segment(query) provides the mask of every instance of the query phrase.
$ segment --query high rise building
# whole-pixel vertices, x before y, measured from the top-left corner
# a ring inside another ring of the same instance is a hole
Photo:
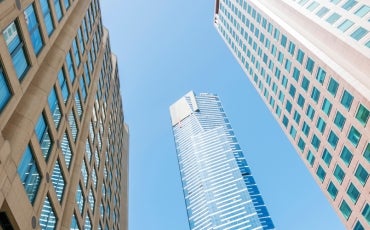
[[[170,106],[171,119],[183,189],[190,229],[274,229],[274,226],[248,165],[217,95],[206,93],[196,95],[191,91],[176,102]]]
[[[370,126],[369,122],[370,96],[370,2],[350,0],[325,0],[321,1],[307,0],[272,0],[268,1],[248,0],[216,0],[214,23],[219,33],[275,118],[278,122],[347,228],[357,230],[370,228],[370,183],[368,179],[370,171]]]
[[[70,0],[30,0],[24,1],[2,0],[0,4],[0,184],[0,229],[127,229],[128,130],[124,122],[117,63],[116,57],[111,53],[108,33],[102,26],[99,0],[74,1]]]

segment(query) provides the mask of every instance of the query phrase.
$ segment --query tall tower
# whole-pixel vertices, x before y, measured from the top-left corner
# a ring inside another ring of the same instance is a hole
[[[170,111],[174,136],[187,211],[190,229],[274,229],[274,226],[246,161],[217,95],[206,93],[195,95],[192,91],[170,106]]]
[[[325,0],[321,1],[305,0],[273,0],[269,1],[247,0],[216,0],[214,24],[223,39],[273,115],[278,122],[347,228],[357,230],[370,228],[370,184],[368,180],[370,169],[370,126],[369,122],[370,96],[370,2],[350,0]]]
[[[99,0],[74,1],[70,0],[30,0],[24,1],[2,0],[0,4],[0,178],[0,229],[127,229],[128,129],[124,121],[116,56],[111,54],[108,33],[102,26]]]

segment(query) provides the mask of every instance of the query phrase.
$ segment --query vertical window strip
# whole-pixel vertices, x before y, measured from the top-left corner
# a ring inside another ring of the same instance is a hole
[[[62,18],[63,16],[62,8],[61,7],[60,0],[54,0],[54,6],[56,14],[56,16],[59,22]]]
[[[56,229],[56,227],[58,219],[55,214],[54,208],[53,208],[49,198],[47,195],[46,198],[43,204],[39,221],[40,222],[40,226],[42,230],[49,230]]]
[[[10,88],[5,75],[0,65],[0,112],[4,109],[10,99],[12,95]]]
[[[77,138],[77,137],[79,129],[78,131],[78,129],[75,116],[73,110],[71,110],[69,114],[69,118],[68,118],[70,126],[72,132],[72,136],[75,143]]]
[[[80,97],[78,92],[76,92],[75,99],[76,107],[78,115],[81,120],[82,117],[83,111],[81,103]]]
[[[58,160],[57,160],[54,167],[52,177],[51,176],[53,186],[57,196],[57,197],[60,203],[61,202],[63,197],[65,185],[65,180],[63,176],[61,168]]]
[[[62,154],[63,152],[65,162],[69,170],[70,167],[70,163],[72,158],[72,153],[70,145],[70,141],[69,140],[66,132],[65,132],[62,139],[61,144]]]
[[[84,185],[87,187],[88,174],[86,165],[85,160],[83,157],[82,167],[81,165],[81,171],[83,179]]]
[[[64,103],[66,103],[68,99],[69,95],[69,91],[65,75],[63,68],[58,72],[58,76],[59,86],[61,90]]]
[[[38,189],[40,184],[41,178],[38,167],[34,158],[34,154],[29,145],[28,145],[18,166],[17,171],[21,181],[25,189],[25,191],[32,205],[36,197]]]
[[[48,160],[49,154],[53,143],[52,139],[50,135],[50,131],[48,125],[44,116],[42,112],[35,127],[35,132],[37,137],[39,141],[40,146],[42,151],[42,153],[46,161]]]
[[[65,59],[67,68],[72,85],[73,84],[75,77],[75,73],[74,66],[72,61],[71,54],[72,53],[68,52]]]
[[[31,5],[26,8],[24,12],[26,22],[28,30],[34,51],[36,55],[39,54],[43,46],[43,42],[40,31],[40,26],[37,18],[35,13],[34,6],[32,3]]]
[[[77,65],[78,68],[80,65],[80,56],[77,44],[77,37],[73,40],[72,44],[73,52],[75,61]]]
[[[79,184],[77,188],[76,195],[75,197],[76,203],[78,207],[78,209],[82,217],[84,206],[84,196],[82,192],[81,185]]]
[[[41,6],[43,17],[46,29],[48,36],[50,36],[54,30],[54,26],[53,21],[49,4],[48,0],[39,0],[39,2]]]
[[[54,121],[55,126],[58,128],[61,118],[61,112],[59,103],[55,90],[55,88],[53,87],[49,94],[48,99],[48,103],[50,111]]]

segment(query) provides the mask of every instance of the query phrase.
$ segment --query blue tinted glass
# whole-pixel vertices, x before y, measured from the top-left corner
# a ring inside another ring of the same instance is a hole
[[[75,199],[79,210],[80,214],[82,214],[84,205],[84,197],[82,193],[82,190],[80,184],[79,184],[77,188]]]
[[[41,179],[38,168],[30,148],[28,145],[18,166],[18,167],[17,171],[21,181],[29,198],[31,203],[33,203],[37,194],[37,193]]]
[[[47,32],[48,35],[50,36],[53,31],[54,31],[54,27],[51,13],[49,4],[47,0],[40,0],[39,2],[41,7],[44,20],[45,25]]]
[[[54,0],[54,5],[56,13],[56,15],[59,22],[63,16],[63,15],[61,7],[60,0]]]
[[[71,111],[68,118],[70,125],[71,130],[72,132],[72,136],[74,140],[75,142],[77,137],[78,131],[78,130],[76,122],[75,116],[73,112],[73,110],[71,110]]]
[[[73,214],[70,227],[70,230],[80,230],[79,226],[78,225],[77,218],[76,220],[75,214]]]
[[[0,68],[0,112],[2,111],[8,102],[11,97],[11,93],[5,76],[3,71],[1,67]]]
[[[66,64],[68,71],[71,82],[73,83],[75,78],[75,73],[73,64],[70,52],[68,52],[66,56]]]
[[[71,152],[70,142],[68,138],[66,133],[64,133],[63,138],[61,142],[61,146],[62,152],[64,156],[65,162],[68,168],[69,168],[72,156],[72,150]]]
[[[61,69],[58,73],[58,78],[59,84],[61,89],[64,102],[65,103],[67,102],[69,95],[69,91],[66,80],[65,75],[63,69]]]
[[[35,127],[35,132],[40,144],[41,149],[44,157],[46,160],[48,159],[50,150],[51,150],[52,144],[52,140],[50,136],[48,126],[43,115],[44,114],[41,114],[37,123]]]
[[[56,93],[54,87],[53,87],[48,97],[48,103],[54,122],[57,129],[59,124],[61,117],[61,113],[59,104]]]
[[[69,0],[64,0],[64,4],[66,11],[68,9],[70,5]]]
[[[44,230],[54,230],[56,226],[58,220],[56,216],[53,208],[50,201],[48,196],[46,196],[41,212],[40,218],[39,220],[41,229]]]
[[[27,25],[30,36],[35,53],[36,54],[38,54],[43,46],[43,42],[41,36],[38,19],[37,18],[35,14],[34,7],[32,3],[24,12]]]
[[[60,203],[63,197],[65,185],[65,181],[60,167],[59,161],[56,161],[56,163],[54,167],[53,172],[51,179],[52,179],[52,183],[59,201]]]
[[[75,38],[72,43],[74,57],[77,65],[78,67],[80,64],[80,57],[78,49],[77,44],[76,38]]]

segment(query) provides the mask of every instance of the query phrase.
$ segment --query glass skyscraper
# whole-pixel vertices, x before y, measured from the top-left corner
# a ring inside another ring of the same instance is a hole
[[[196,95],[191,91],[172,105],[170,109],[172,124],[185,200],[190,228],[195,229],[274,229],[274,226],[248,165],[217,95],[206,93]]]
[[[370,110],[370,6],[369,1],[343,0],[271,0],[267,1],[253,0],[216,0],[215,9],[214,25],[272,114],[279,124],[347,228],[357,230],[370,229],[370,184],[368,180],[370,169],[370,124],[369,120]]]
[[[25,1],[3,0],[0,4],[0,199],[0,229],[40,229],[44,230],[59,229],[127,229],[128,159],[128,128],[124,121],[117,58],[112,54],[107,30],[103,26],[99,0],[33,0]]]

